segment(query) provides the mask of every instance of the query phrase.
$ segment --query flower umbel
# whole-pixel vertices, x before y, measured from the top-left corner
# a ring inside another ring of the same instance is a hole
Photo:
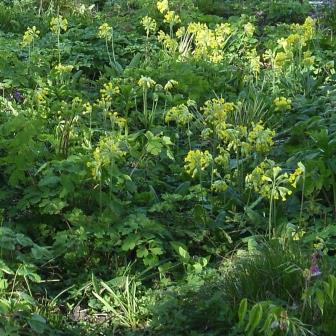
[[[293,102],[289,99],[284,97],[279,97],[274,100],[275,110],[278,111],[283,112],[291,109],[292,103]]]
[[[68,26],[68,22],[66,18],[63,18],[62,16],[59,16],[52,18],[50,22],[50,27],[51,31],[55,34],[60,34],[61,31],[66,31]]]
[[[192,176],[193,179],[197,174],[199,174],[203,171],[208,167],[212,160],[212,155],[207,150],[203,152],[202,151],[197,149],[198,150],[192,150],[190,151],[185,159],[185,163],[184,167],[188,174]]]
[[[40,33],[39,29],[38,31],[35,25],[31,29],[29,26],[23,36],[22,45],[23,46],[29,46],[34,43],[34,40],[38,38]]]

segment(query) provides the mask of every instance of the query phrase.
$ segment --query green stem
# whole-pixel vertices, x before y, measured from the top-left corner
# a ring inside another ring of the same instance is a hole
[[[269,210],[269,221],[268,225],[269,239],[271,239],[272,235],[271,236],[272,230],[272,216],[273,200],[273,194],[270,199]]]
[[[304,198],[305,182],[305,173],[303,176],[303,184],[302,188],[301,201],[300,209],[299,222],[299,226],[301,226],[302,220],[303,208]]]
[[[57,38],[58,54],[58,62],[60,65],[61,61],[61,57],[60,44],[60,30],[58,30],[57,34]]]
[[[143,91],[143,111],[145,123],[145,127],[148,128],[148,114],[147,97],[147,89],[144,88]]]
[[[108,56],[109,60],[110,66],[112,65],[112,59],[111,58],[109,49],[108,44],[108,40],[106,36],[105,41],[105,43]]]
[[[114,46],[114,31],[112,27],[112,37],[111,42],[112,50],[112,54],[114,63],[116,63],[116,60]]]

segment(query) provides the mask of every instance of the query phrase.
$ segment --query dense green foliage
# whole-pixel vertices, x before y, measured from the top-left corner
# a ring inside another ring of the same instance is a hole
[[[336,43],[334,37],[336,8],[314,8],[300,1],[162,0],[98,1],[93,5],[76,1],[22,1],[0,1],[0,221],[0,335],[334,335],[336,306],[335,242],[336,234],[336,76],[334,58]]]

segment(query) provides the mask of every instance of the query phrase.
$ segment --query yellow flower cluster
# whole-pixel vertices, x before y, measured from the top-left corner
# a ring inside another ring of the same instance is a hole
[[[26,31],[23,36],[22,45],[22,46],[27,47],[25,46],[30,46],[34,41],[36,39],[39,37],[40,32],[41,31],[37,30],[36,26],[31,27],[33,28],[28,27]]]
[[[246,180],[247,185],[252,188],[263,197],[268,199],[285,201],[292,193],[291,187],[296,189],[296,184],[302,175],[304,171],[304,166],[299,162],[298,167],[292,175],[282,171],[284,170],[280,167],[275,165],[275,162],[271,160],[265,160],[254,169],[251,174],[247,175]]]
[[[274,67],[277,69],[281,69],[284,65],[289,64],[293,61],[293,56],[294,58],[293,52],[287,50],[286,52],[280,52],[276,53],[274,60]]]
[[[235,110],[235,106],[234,104],[230,102],[224,102],[226,101],[222,98],[215,98],[205,102],[204,106],[201,109],[205,117],[206,122],[214,126],[225,126],[225,123],[227,119],[228,114],[233,112]]]
[[[98,29],[98,36],[99,38],[104,39],[110,40],[112,36],[112,27],[107,23],[103,23]]]
[[[165,14],[164,18],[164,22],[170,24],[170,25],[174,25],[180,23],[181,21],[180,17],[174,12],[176,11],[169,11]]]
[[[91,103],[88,102],[84,104],[83,103],[83,107],[84,109],[82,113],[84,115],[91,114],[92,112],[92,107]]]
[[[258,122],[257,124],[252,123],[250,128],[242,125],[233,125],[228,122],[228,118],[231,117],[236,108],[235,104],[227,102],[223,98],[208,100],[202,109],[204,118],[209,127],[204,129],[201,136],[205,137],[212,135],[212,129],[225,147],[225,151],[229,152],[233,151],[237,153],[240,152],[242,156],[248,157],[253,151],[259,153],[266,153],[270,151],[274,143],[272,138],[275,136],[275,132],[263,126],[262,122]],[[216,160],[220,162],[223,153],[222,152]]]
[[[293,24],[291,25],[292,31],[296,34],[301,36],[301,41],[304,43],[314,38],[316,28],[315,25],[315,21],[313,18],[309,17],[308,17],[302,25],[298,24]]]
[[[146,17],[142,18],[141,23],[143,26],[146,32],[147,37],[148,37],[150,32],[155,32],[157,28],[157,24],[155,20],[152,18],[148,16],[144,16]]]
[[[187,156],[185,159],[185,163],[184,167],[187,173],[192,176],[192,178],[199,174],[203,171],[209,166],[212,161],[212,155],[207,150],[203,152],[200,150],[192,150],[190,151],[189,151]]]
[[[101,96],[104,101],[108,101],[112,99],[113,96],[119,94],[120,92],[120,91],[119,87],[112,84],[112,82],[109,82],[104,84],[100,91]]]
[[[291,109],[292,103],[293,102],[289,99],[284,97],[277,97],[273,102],[275,106],[275,111],[278,111],[283,112]]]
[[[292,194],[292,191],[288,187],[288,173],[282,173],[282,167],[276,166],[274,161],[270,160],[265,160],[254,169],[251,174],[246,176],[246,182],[248,187],[252,188],[263,197],[267,199],[277,200],[281,199],[282,201],[286,200],[288,196]]]
[[[155,86],[156,84],[156,82],[152,79],[149,77],[141,76],[140,80],[138,81],[138,85],[144,89],[150,89],[150,88]]]
[[[312,53],[311,51],[307,51],[303,53],[303,63],[304,67],[309,68],[310,68],[314,65],[315,61],[315,57],[311,55],[313,54]]]
[[[119,142],[112,137],[107,137],[100,140],[98,145],[93,153],[93,160],[87,164],[91,171],[92,175],[95,179],[99,180],[101,176],[101,171],[103,167],[110,167],[112,163],[126,155],[125,151],[121,150]]]
[[[121,130],[126,124],[126,119],[122,117],[121,118],[117,112],[111,112],[109,115],[110,119],[112,124],[114,125],[116,124]]]
[[[307,42],[313,39],[315,35],[315,21],[309,16],[302,25],[298,24],[291,24],[292,33],[286,38],[282,38],[277,41],[279,47],[283,49],[283,51],[278,51],[275,56],[274,61],[274,65],[276,69],[281,69],[284,65],[292,63],[294,55],[293,51],[301,49],[306,46]],[[305,67],[309,67],[313,65],[314,59],[310,52],[304,56],[303,62]]]
[[[189,112],[189,108],[185,104],[181,104],[168,110],[167,115],[166,113],[165,120],[166,122],[175,121],[177,125],[183,126],[187,125],[193,118],[193,114]]]
[[[248,143],[259,153],[266,153],[270,151],[274,143],[273,140],[274,135],[275,137],[275,131],[273,131],[267,128],[266,130],[263,125],[260,121],[259,123],[256,124],[252,123],[253,128],[252,129],[249,133],[247,139],[248,139]]]
[[[216,26],[215,29],[210,29],[206,24],[198,23],[190,23],[188,26],[186,31],[193,36],[194,47],[193,54],[196,59],[207,59],[211,62],[216,63],[220,63],[224,58],[223,47],[228,37],[232,32],[231,27],[228,23],[226,24],[221,24]]]
[[[229,166],[230,158],[230,153],[224,148],[220,146],[218,147],[219,153],[215,159],[215,163],[225,168]]]
[[[228,188],[228,184],[224,181],[226,180],[217,180],[213,182],[211,186],[211,189],[216,192],[225,192]]]
[[[295,171],[291,174],[290,174],[288,179],[289,181],[289,182],[293,188],[296,188],[297,182],[299,181],[300,177],[304,175],[305,171],[305,169],[304,165],[300,162],[299,161],[298,166]]]
[[[161,29],[158,33],[157,39],[164,47],[166,49],[170,52],[175,52],[178,48],[178,42],[167,34],[165,34]]]
[[[255,27],[252,23],[248,22],[248,23],[244,25],[244,32],[249,36],[253,36],[253,35],[255,31]]]
[[[171,90],[178,85],[178,82],[174,80],[170,80],[165,84],[164,89],[165,91],[169,91]]]
[[[37,103],[38,104],[42,104],[46,102],[46,99],[49,93],[49,89],[47,88],[40,88],[35,92],[34,97]]]
[[[50,22],[50,28],[53,33],[56,34],[56,35],[61,33],[61,31],[66,31],[68,26],[68,22],[67,19],[59,15],[60,16],[54,17],[52,18]]]
[[[164,14],[165,12],[169,10],[169,5],[168,0],[161,0],[163,1],[158,1],[157,3],[157,7],[160,12],[160,13]]]
[[[253,75],[257,76],[260,72],[260,66],[261,64],[260,57],[257,53],[256,49],[253,49],[253,50],[247,53],[247,59],[249,60],[250,64],[250,69],[253,74]]]
[[[62,74],[69,73],[73,70],[73,66],[71,65],[64,65],[60,63],[56,65],[54,69],[55,69],[56,73],[61,75]]]

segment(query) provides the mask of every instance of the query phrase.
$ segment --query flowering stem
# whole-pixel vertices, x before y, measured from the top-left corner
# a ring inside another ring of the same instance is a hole
[[[188,132],[187,137],[188,135],[188,140],[189,150],[191,150],[191,146],[190,133],[190,128],[189,121],[187,125],[188,127]]]
[[[149,124],[148,116],[148,112],[147,97],[147,89],[145,88],[143,88],[143,110],[145,125],[146,128],[148,128]]]
[[[300,211],[299,220],[299,224],[300,226],[302,222],[303,206],[304,198],[305,182],[305,172],[303,175],[303,184],[302,189],[301,200]]]
[[[57,38],[58,54],[58,62],[60,65],[61,61],[61,57],[60,44],[60,28],[57,33]]]
[[[108,44],[108,40],[106,36],[105,40],[106,48],[109,60],[110,65],[112,65],[112,62],[110,54]]]
[[[269,210],[269,221],[268,225],[269,239],[271,239],[272,235],[272,216],[273,200],[273,192],[272,195],[270,199]]]
[[[116,63],[116,60],[114,46],[114,31],[112,27],[112,37],[111,39],[112,53],[114,63]]]

